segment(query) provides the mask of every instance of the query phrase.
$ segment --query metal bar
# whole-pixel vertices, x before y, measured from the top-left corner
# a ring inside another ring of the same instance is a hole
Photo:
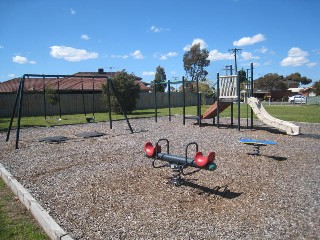
[[[83,80],[82,82],[82,95],[83,109],[85,117],[86,115],[86,111],[85,102],[84,91],[83,84]],[[82,81],[82,78],[81,79]]]
[[[25,76],[23,76],[21,86],[19,93],[19,97],[20,97],[19,101],[18,116],[18,120],[16,134],[16,140],[15,149],[18,149],[19,148],[19,144],[20,130],[21,118],[23,98],[24,84]]]
[[[18,101],[21,89],[22,81],[22,77],[19,82],[19,85],[15,101],[13,110],[10,121],[7,134],[6,141],[7,142],[9,140],[10,134],[12,127],[13,120],[15,115],[16,108]]]
[[[94,98],[94,78],[93,76],[92,90],[92,106],[93,118],[95,118],[95,108],[94,101],[95,103]]]
[[[220,90],[219,83],[220,85],[219,81],[220,83],[219,78],[219,73],[217,73],[217,125],[218,129],[220,125],[219,126],[220,122],[219,124],[220,116],[219,117],[220,113],[219,115],[220,108],[219,110],[220,98],[219,100],[220,96]]]
[[[45,120],[47,118],[47,114],[46,101],[46,87],[45,82],[45,78],[43,75],[43,90],[44,104],[44,108]]]
[[[238,101],[237,99],[238,105],[238,131],[240,131],[240,71],[238,71],[237,74],[238,74],[237,79],[237,89]]]
[[[185,125],[185,119],[186,115],[185,112],[186,104],[185,99],[186,101],[185,97],[186,99],[185,94],[185,79],[186,78],[182,77],[182,83],[183,97],[183,125]]]
[[[157,107],[158,109],[157,104],[157,86],[158,85],[154,84],[154,95],[155,109],[155,122],[157,122]]]
[[[168,105],[169,109],[169,121],[171,121],[171,96],[170,92],[171,94],[170,83],[170,79],[168,82],[168,103],[169,107]]]
[[[251,73],[251,97],[253,97],[253,62],[250,63]],[[251,129],[253,128],[253,109],[251,108]]]
[[[112,128],[112,114],[111,103],[110,88],[110,84],[108,78],[107,80],[107,96],[108,108],[109,120],[109,124],[111,130]]]
[[[61,105],[60,92],[60,88],[59,77],[57,77],[58,81],[57,84],[58,82],[58,91],[57,89],[58,94],[58,98],[59,108],[59,118],[60,116],[59,120],[61,120],[61,115],[62,117],[61,110]]]

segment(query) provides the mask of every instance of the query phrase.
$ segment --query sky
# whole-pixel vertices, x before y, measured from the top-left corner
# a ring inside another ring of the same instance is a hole
[[[183,55],[195,43],[208,50],[210,63],[208,79],[215,82],[217,73],[225,75],[225,65],[234,65],[234,56],[231,50],[237,48],[237,69],[248,69],[253,61],[254,69],[254,80],[269,73],[275,73],[285,76],[297,72],[315,82],[320,80],[320,33],[319,29],[320,19],[320,0],[163,0],[159,1],[143,0],[0,0],[0,82],[27,74],[73,74],[79,72],[94,72],[101,68],[107,71],[120,71],[125,69],[128,73],[132,73],[148,82],[153,80],[157,66],[163,67],[168,80],[180,79],[186,74],[183,65]]]

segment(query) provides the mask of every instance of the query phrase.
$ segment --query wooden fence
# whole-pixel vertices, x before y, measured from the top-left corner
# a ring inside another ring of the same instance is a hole
[[[320,105],[320,96],[315,96],[313,97],[308,97],[307,100],[307,104],[312,105],[310,104],[315,104]]]
[[[90,93],[60,93],[60,108],[59,104],[53,105],[48,104],[48,100],[44,104],[44,95],[40,93],[24,93],[22,108],[22,116],[44,116],[46,111],[47,115],[59,115],[61,110],[61,115],[74,114],[80,113],[80,114],[96,112],[107,112],[107,106],[103,98],[102,92],[94,94]],[[10,117],[12,113],[16,97],[16,93],[2,93],[0,96],[0,117]],[[154,93],[141,93],[136,105],[136,109],[151,109],[155,107]],[[179,107],[183,106],[183,92],[172,92],[170,98],[171,107]],[[158,108],[163,108],[168,107],[169,103],[168,93],[157,93],[157,104]],[[186,106],[197,105],[197,94],[186,93]],[[214,99],[207,98],[205,100],[205,104],[212,104]]]

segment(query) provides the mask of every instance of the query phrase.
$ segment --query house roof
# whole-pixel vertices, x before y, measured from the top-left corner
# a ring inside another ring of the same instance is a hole
[[[302,88],[289,88],[287,89],[293,93],[298,93],[302,90],[304,89]]]
[[[75,91],[90,91],[94,90],[97,91],[101,91],[102,85],[106,83],[106,79],[100,77],[110,77],[114,76],[117,72],[79,72],[68,77],[54,78],[44,78],[39,75],[39,77],[29,77],[25,78],[24,85],[24,91],[43,91],[44,87],[48,88],[64,90]],[[18,90],[20,78],[14,78],[14,79],[1,83],[0,84],[0,92],[15,92]],[[141,91],[149,91],[150,89],[146,84],[142,82],[140,77],[136,77],[135,81],[139,86]],[[98,78],[93,78],[97,76]]]

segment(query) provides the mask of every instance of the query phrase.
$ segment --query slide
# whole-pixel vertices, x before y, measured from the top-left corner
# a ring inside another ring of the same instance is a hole
[[[217,103],[216,101],[213,105],[211,105],[209,109],[202,115],[202,119],[209,119],[214,117],[218,114]],[[221,112],[231,105],[231,102],[219,102],[219,113]]]
[[[295,124],[275,118],[268,113],[258,99],[254,97],[250,97],[249,99],[248,97],[248,103],[258,118],[264,123],[271,126],[283,131],[284,131],[289,135],[298,135],[300,132],[300,127],[295,125]]]

